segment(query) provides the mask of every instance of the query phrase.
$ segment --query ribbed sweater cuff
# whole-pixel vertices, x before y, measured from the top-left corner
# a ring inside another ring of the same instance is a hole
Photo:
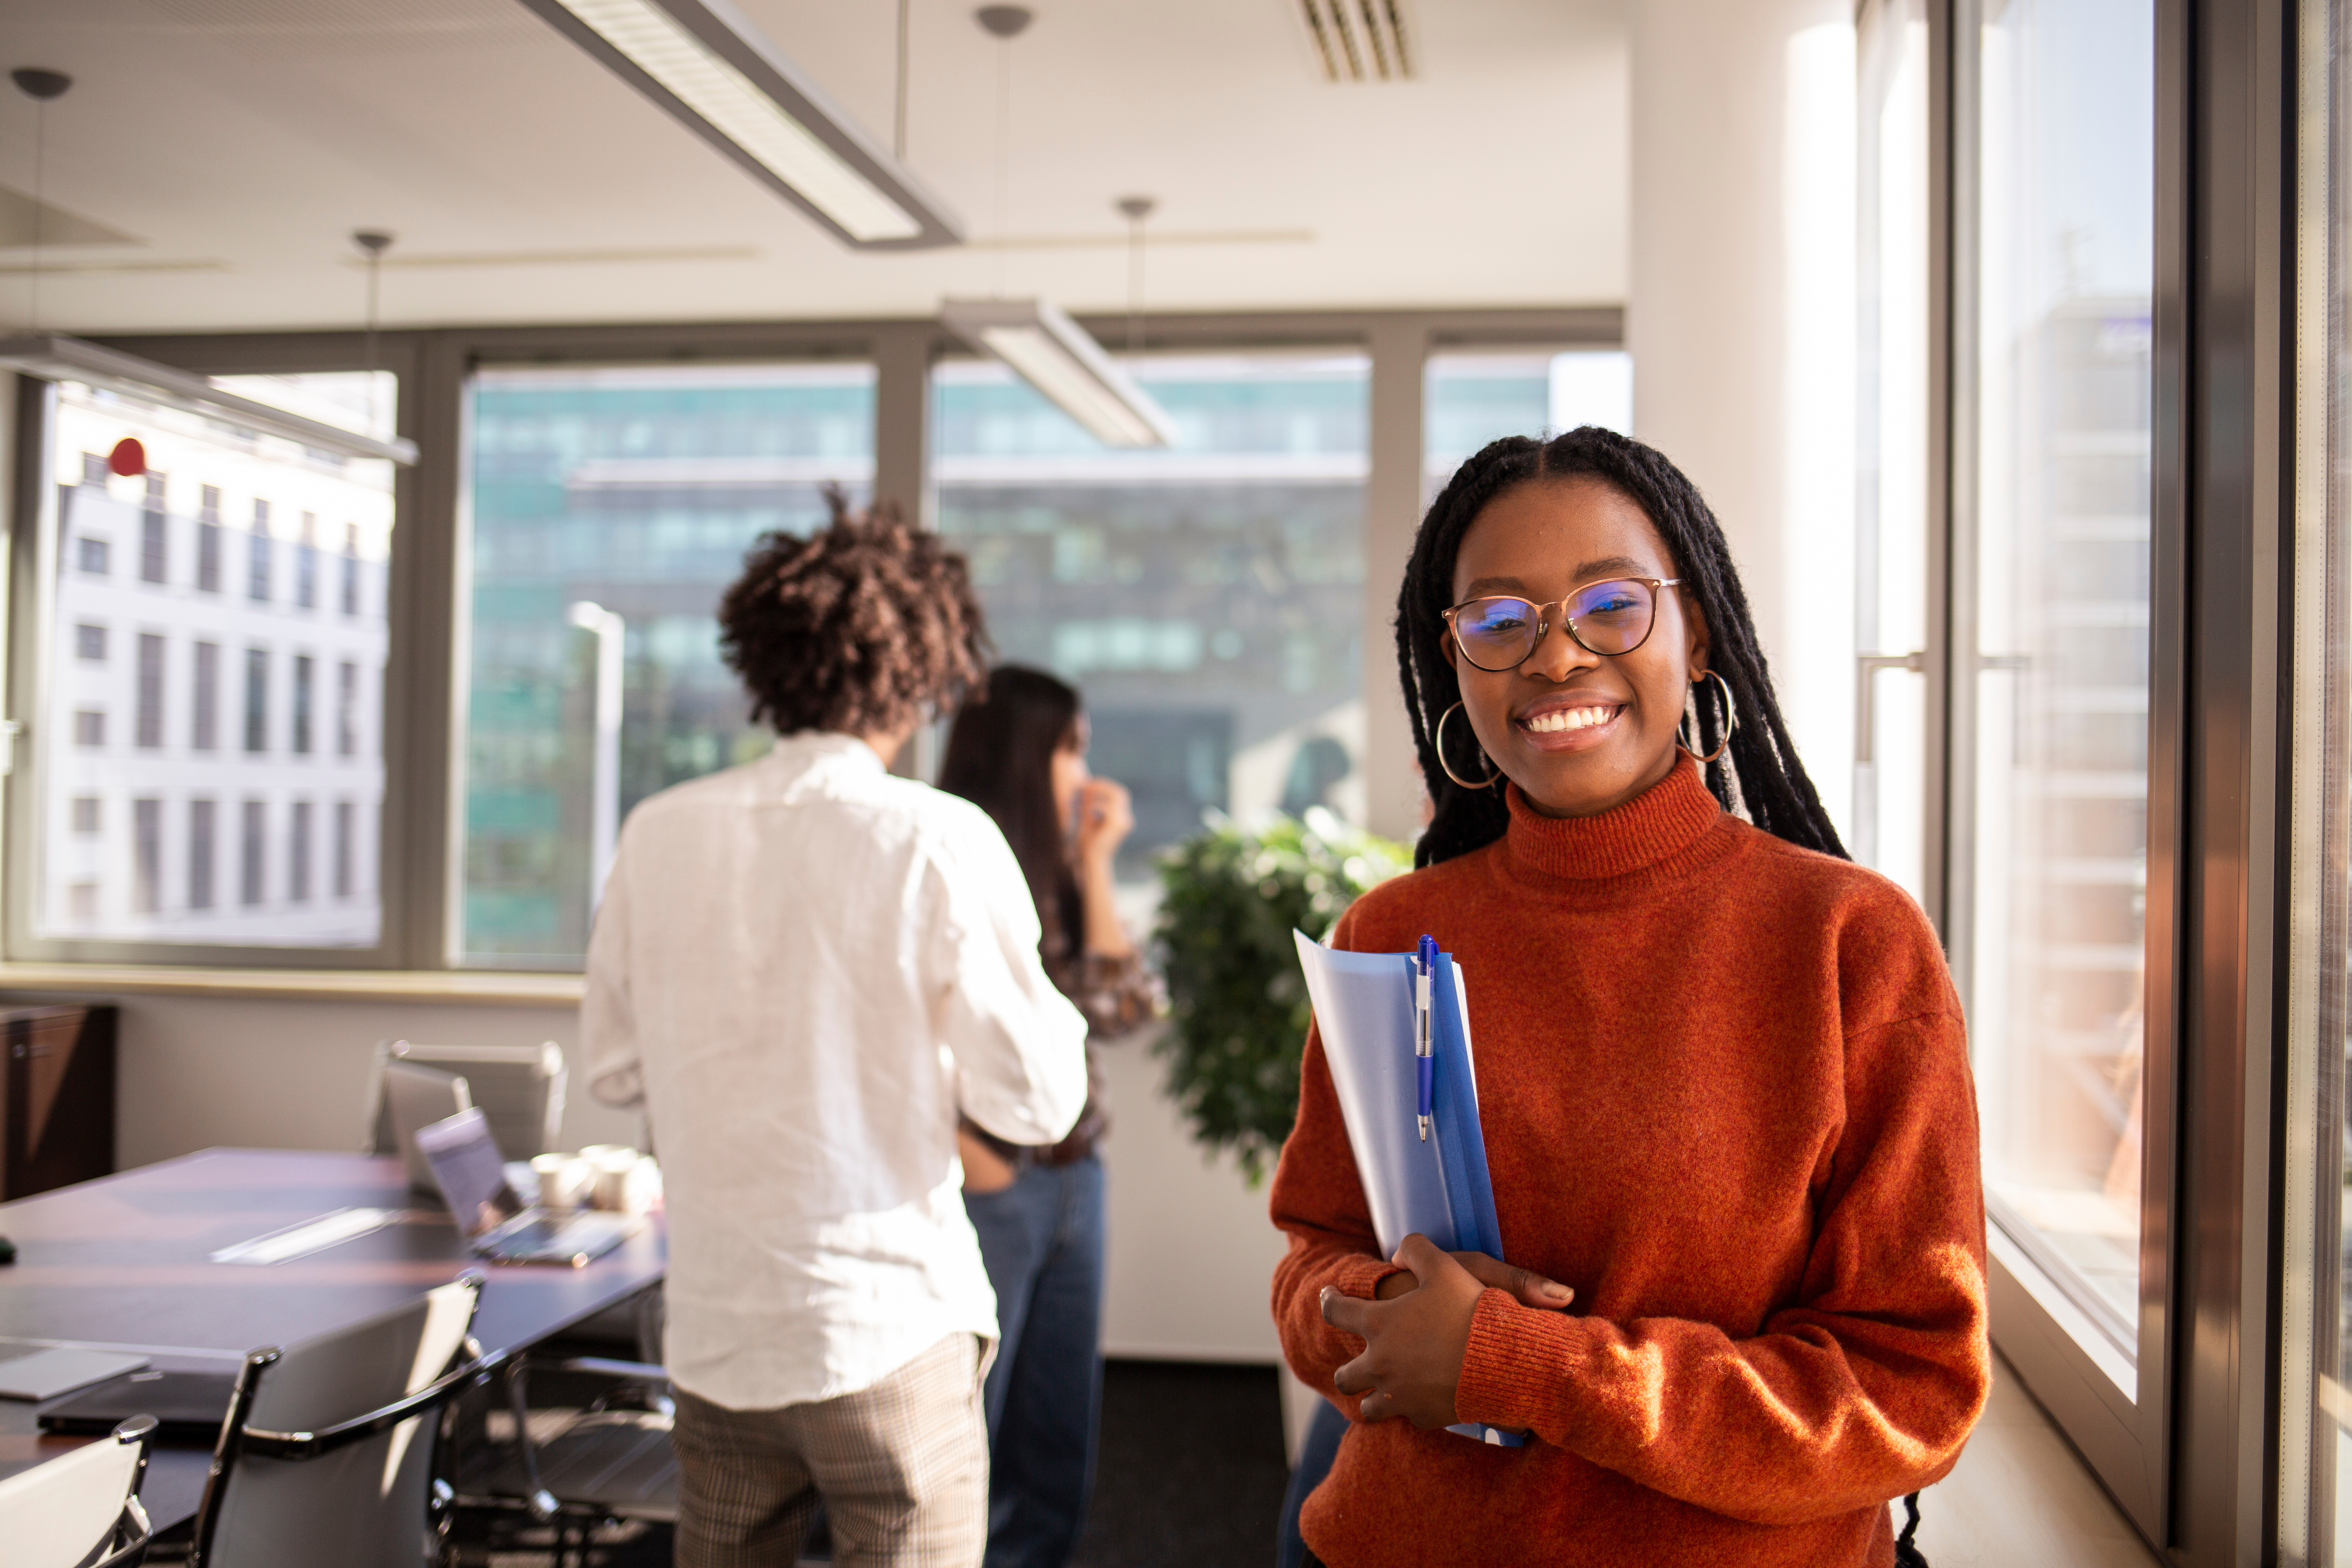
[[[1490,1288],[1482,1292],[1476,1304],[1456,1396],[1456,1412],[1461,1420],[1521,1430],[1540,1428],[1554,1438],[1561,1429],[1577,1372],[1590,1356],[1590,1337],[1585,1320],[1564,1313],[1525,1308],[1507,1291]]]

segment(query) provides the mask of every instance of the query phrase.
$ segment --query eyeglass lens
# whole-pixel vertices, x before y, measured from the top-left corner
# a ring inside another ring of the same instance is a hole
[[[1655,594],[1648,583],[1633,578],[1589,584],[1573,593],[1563,606],[1572,637],[1588,650],[1604,656],[1625,654],[1640,647],[1649,635],[1654,616]],[[1499,596],[1474,600],[1455,612],[1454,627],[1462,649],[1475,667],[1491,671],[1513,669],[1533,652],[1543,629],[1542,608],[1523,597]]]

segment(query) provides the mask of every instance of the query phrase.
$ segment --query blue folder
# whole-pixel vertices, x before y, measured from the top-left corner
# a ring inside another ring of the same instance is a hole
[[[1433,1128],[1427,1142],[1419,1138],[1413,954],[1338,952],[1295,932],[1325,1055],[1331,1069],[1354,1158],[1383,1256],[1392,1256],[1406,1235],[1420,1232],[1444,1249],[1504,1256],[1479,1118],[1475,1068],[1462,975],[1451,954],[1441,953],[1434,970],[1433,1006]],[[1496,1446],[1518,1447],[1524,1438],[1493,1426],[1465,1423],[1448,1429]]]

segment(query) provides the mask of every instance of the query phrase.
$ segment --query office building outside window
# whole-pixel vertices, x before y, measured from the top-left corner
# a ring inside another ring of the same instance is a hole
[[[254,505],[248,544],[248,568],[247,596],[253,603],[263,604],[269,602],[272,594],[273,542],[270,532],[270,504],[257,499]]]
[[[870,365],[848,363],[484,371],[471,384],[468,617],[457,962],[501,965],[576,966],[590,920],[591,820],[595,768],[595,636],[572,622],[570,606],[587,601],[623,616],[626,668],[616,765],[622,813],[665,786],[765,754],[772,733],[750,723],[740,683],[719,660],[713,610],[755,537],[774,528],[805,532],[826,516],[819,486],[840,483],[862,504],[873,478],[874,376]]]
[[[341,574],[341,611],[347,618],[360,614],[360,565],[358,529],[353,525],[346,531],[344,550],[340,561]]]
[[[75,650],[77,658],[89,662],[104,662],[108,652],[108,631],[104,626],[84,623],[75,627]]]
[[[133,863],[132,904],[135,912],[152,915],[159,910],[162,880],[162,828],[163,801],[155,798],[143,798],[133,801]]]
[[[353,888],[353,863],[355,809],[352,802],[346,800],[335,803],[333,822],[332,896],[339,900],[351,898]]]
[[[337,755],[350,758],[357,753],[358,719],[358,666],[349,661],[343,661],[338,667]]]
[[[316,544],[317,516],[312,512],[304,512],[295,552],[296,571],[294,602],[299,609],[315,609],[317,603],[318,552]]]
[[[297,655],[292,661],[292,676],[289,750],[295,755],[309,755],[311,750],[314,658],[306,655]]]
[[[208,485],[202,487],[202,500],[196,533],[196,588],[205,593],[218,593],[221,585],[221,552],[220,487]]]
[[[145,477],[145,503],[142,518],[142,546],[140,577],[142,582],[160,584],[168,581],[168,548],[165,501],[167,483],[165,475],[151,471]]]
[[[162,635],[142,633],[138,637],[135,721],[135,744],[142,749],[153,750],[163,746],[164,731],[165,639]]]
[[[290,807],[287,898],[292,903],[307,903],[310,897],[313,836],[313,805],[309,800],[295,801]]]
[[[266,900],[267,838],[268,804],[259,800],[247,800],[242,806],[240,882],[240,902],[248,908],[262,905]]]
[[[963,360],[934,371],[934,447],[940,531],[967,554],[1001,658],[1047,668],[1082,689],[1092,722],[1094,769],[1129,786],[1138,822],[1116,865],[1135,915],[1156,895],[1152,857],[1220,813],[1248,821],[1320,807],[1360,822],[1363,816],[1362,490],[1368,466],[1369,363],[1360,353],[1165,356],[1139,360],[1130,369],[1176,421],[1179,437],[1167,451],[1108,450],[1002,366]]]
[[[319,664],[338,666],[338,723],[374,733],[389,634],[381,614],[326,616],[268,583],[272,521],[312,514],[347,544],[362,606],[380,606],[394,520],[391,464],[376,458],[346,458],[69,383],[58,387],[49,463],[81,481],[61,487],[40,587],[51,639],[37,670],[38,701],[52,719],[33,726],[26,760],[38,829],[27,836],[33,938],[227,947],[373,947],[380,938],[376,837],[384,781],[381,753],[320,755]],[[224,378],[231,390],[357,429],[370,395],[389,408],[392,377],[341,374]],[[351,802],[349,894],[320,900],[320,807],[297,826],[296,795]],[[142,479],[121,479],[82,455],[110,450],[125,436],[142,442],[154,471]],[[138,570],[102,574],[77,570],[84,542],[137,550]],[[224,519],[252,519],[247,558],[223,550]],[[87,658],[81,626],[100,630],[105,658]],[[236,594],[222,593],[224,566],[245,573]],[[304,830],[313,844],[298,858],[291,836]],[[39,743],[44,733],[69,738],[65,748]]]
[[[76,539],[77,564],[79,571],[90,576],[106,576],[110,571],[110,541],[105,538],[87,533]]]

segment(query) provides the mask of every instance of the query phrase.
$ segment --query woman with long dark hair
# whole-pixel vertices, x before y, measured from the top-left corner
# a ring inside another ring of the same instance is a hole
[[[1949,1470],[1989,1392],[1982,1197],[1962,1015],[1933,931],[1899,888],[1849,862],[1790,741],[1723,531],[1690,481],[1652,447],[1589,427],[1551,440],[1499,440],[1462,465],[1423,522],[1398,600],[1399,671],[1433,814],[1410,874],[1364,895],[1340,921],[1336,946],[1402,953],[1429,933],[1462,964],[1504,1258],[1444,1252],[1418,1235],[1381,1258],[1319,1038],[1308,1037],[1299,1117],[1276,1174],[1271,1210],[1290,1240],[1273,1300],[1289,1364],[1351,1418],[1333,1467],[1301,1514],[1307,1546],[1333,1568],[1431,1563],[1719,1564],[1869,1568],[1917,1560],[1887,1507]],[[1479,1445],[1442,1428],[1472,1420],[1529,1434],[1523,1447]]]
[[[1106,1191],[1097,1148],[1108,1122],[1093,1092],[1073,1132],[1051,1148],[1016,1147],[968,1122],[960,1129],[966,1203],[997,1298],[1003,1341],[985,1388],[992,1465],[987,1568],[1062,1568],[1076,1548],[1092,1485],[1100,1389],[1099,1324],[1105,1264]],[[1128,1033],[1154,1014],[1159,989],[1114,907],[1113,859],[1134,823],[1127,790],[1088,773],[1089,728],[1076,690],[1046,672],[1003,665],[953,721],[939,786],[977,803],[998,823],[1025,874],[1041,920],[1044,970],[1086,1016],[1096,1038]],[[1089,1083],[1098,1085],[1089,1047]]]

